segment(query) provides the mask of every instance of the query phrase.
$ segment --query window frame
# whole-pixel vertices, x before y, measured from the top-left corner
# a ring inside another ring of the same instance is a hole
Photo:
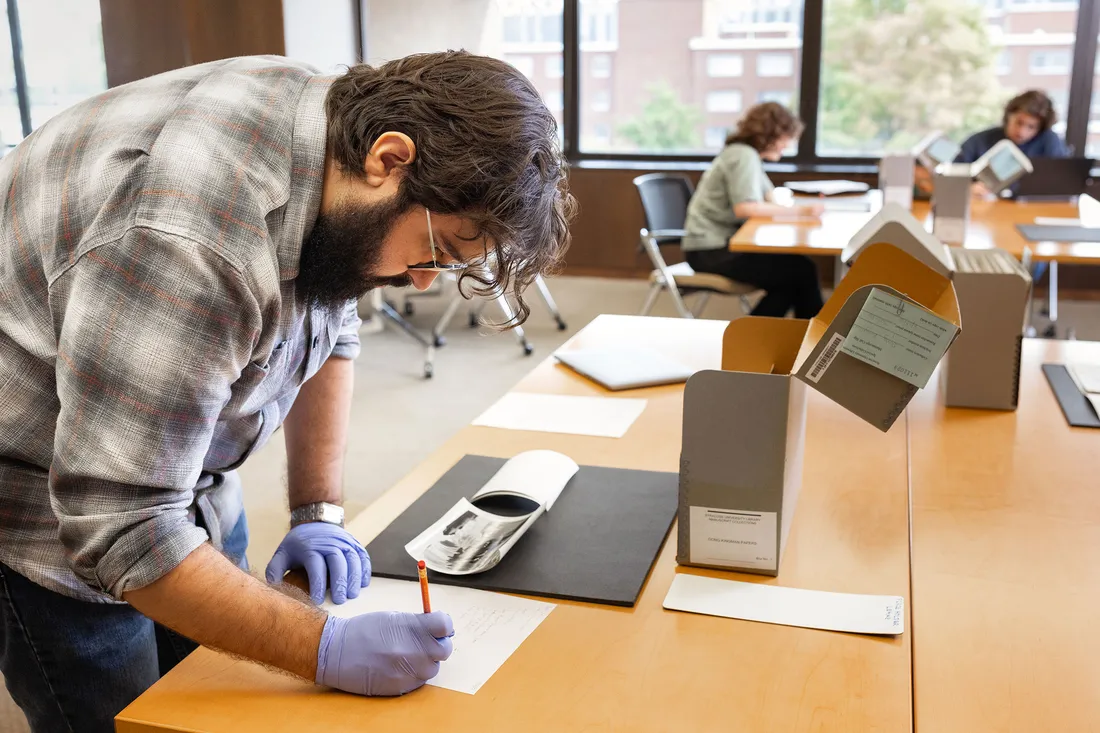
[[[783,158],[781,163],[799,170],[864,169],[877,164],[878,156],[823,156],[816,153],[820,94],[820,65],[823,37],[824,0],[803,0],[802,47],[799,53],[797,95],[799,106],[798,112],[805,125],[796,154]],[[625,163],[669,162],[704,163],[713,158],[713,154],[626,153],[609,151],[583,151],[580,147],[580,52],[582,43],[580,33],[580,0],[564,0],[563,13],[563,117],[565,153],[570,161],[576,163],[618,161]],[[1085,151],[1093,84],[1097,60],[1097,37],[1100,32],[1100,2],[1079,0],[1075,40],[1071,51],[1068,110],[1066,117],[1066,142],[1076,151]]]

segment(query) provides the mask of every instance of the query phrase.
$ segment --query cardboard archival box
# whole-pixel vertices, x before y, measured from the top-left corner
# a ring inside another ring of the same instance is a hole
[[[906,209],[894,203],[886,203],[851,239],[840,255],[844,264],[851,265],[864,249],[874,243],[885,242],[905,252],[943,276],[950,277],[954,267],[950,249],[925,230],[924,226]]]
[[[946,406],[1008,410],[1015,410],[1017,406],[1022,342],[1031,300],[1032,279],[1026,269],[1009,253],[1001,249],[971,250],[957,248],[952,250],[955,267],[953,279],[961,313],[965,316],[967,329],[955,342],[941,372]]]
[[[721,370],[703,370],[692,376],[685,387],[678,521],[678,563],[777,576],[801,483],[807,384],[884,432],[889,429],[917,391],[917,386],[845,352],[841,346],[875,290],[927,310],[957,328],[960,324],[956,297],[950,280],[901,250],[881,242],[866,248],[817,317],[809,320],[744,317],[730,322],[723,337]]]
[[[1017,400],[1021,342],[1026,324],[1032,284],[1029,274],[1009,253],[999,249],[975,250],[948,247],[926,231],[908,211],[887,205],[856,234],[842,253],[842,260],[849,265],[872,242],[888,242],[912,255],[941,274],[953,279],[960,310],[967,324],[966,336],[960,334],[942,371],[946,406],[1016,410]]]

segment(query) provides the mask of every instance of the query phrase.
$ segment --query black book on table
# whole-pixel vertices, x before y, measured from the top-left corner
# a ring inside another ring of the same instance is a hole
[[[676,516],[678,496],[678,473],[582,466],[565,487],[550,511],[539,517],[493,569],[470,575],[451,575],[429,571],[430,582],[502,592],[633,607]],[[411,580],[417,579],[416,561],[405,551],[405,545],[443,516],[462,497],[469,499],[504,465],[506,459],[467,454],[372,541],[368,546],[374,576]]]

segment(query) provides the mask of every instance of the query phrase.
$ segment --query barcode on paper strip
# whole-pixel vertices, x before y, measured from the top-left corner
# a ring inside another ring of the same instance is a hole
[[[822,351],[817,360],[808,374],[808,378],[814,383],[818,383],[820,379],[837,355],[844,341],[844,336],[838,333],[834,333],[825,349]]]

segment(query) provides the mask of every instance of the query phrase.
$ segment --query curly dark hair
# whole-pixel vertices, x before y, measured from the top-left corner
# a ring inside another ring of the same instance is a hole
[[[577,206],[566,185],[566,165],[558,142],[556,121],[529,80],[514,67],[502,61],[461,51],[416,54],[374,67],[362,63],[351,67],[332,84],[326,100],[329,154],[346,174],[365,176],[363,165],[374,142],[386,131],[406,133],[416,143],[416,157],[402,177],[398,196],[410,207],[417,204],[442,214],[459,214],[472,220],[477,230],[474,238],[493,243],[496,247],[459,276],[460,289],[470,280],[472,294],[494,297],[510,290],[516,300],[516,317],[500,326],[511,327],[524,323],[531,310],[521,296],[537,275],[557,269],[569,244],[569,226]]]
[[[1040,133],[1044,132],[1052,127],[1057,120],[1057,114],[1052,101],[1047,94],[1038,90],[1028,90],[1011,99],[1006,105],[1003,117],[1003,125],[1007,125],[1009,116],[1014,113],[1023,113],[1037,118],[1040,122]]]
[[[738,121],[736,129],[729,134],[725,142],[727,146],[736,143],[747,144],[758,152],[763,152],[783,136],[798,137],[804,128],[800,119],[784,106],[776,102],[764,102],[749,108]]]

